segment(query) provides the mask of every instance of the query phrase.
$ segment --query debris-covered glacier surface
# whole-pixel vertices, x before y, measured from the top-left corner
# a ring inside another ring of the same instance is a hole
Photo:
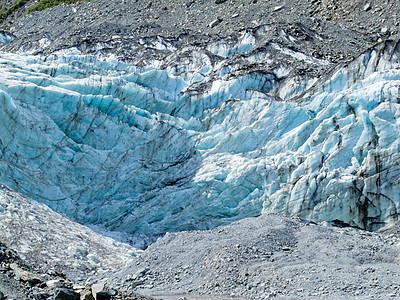
[[[50,56],[36,56],[0,53],[0,181],[12,188],[38,200],[74,219],[84,223],[104,225],[108,229],[138,234],[155,235],[170,231],[211,228],[235,220],[268,212],[276,212],[316,221],[325,221],[375,230],[396,220],[400,202],[399,132],[400,118],[400,51],[396,43],[381,44],[349,64],[340,66],[319,78],[303,77],[291,67],[291,60],[276,67],[275,52],[316,65],[327,63],[276,45],[264,51],[252,51],[250,36],[245,36],[237,45],[214,45],[208,50],[190,46],[178,50],[161,40],[153,45],[155,50],[171,53],[162,59],[128,63],[111,56],[88,56],[72,50],[60,52]],[[269,71],[255,70],[254,65],[270,63]]]
[[[10,190],[6,186],[0,185],[0,240],[9,247],[18,252],[19,257],[26,263],[32,266],[39,267],[46,273],[61,272],[71,279],[77,281],[83,281],[96,274],[108,274],[124,266],[132,261],[134,257],[138,256],[143,252],[128,245],[117,242],[113,239],[98,234],[86,227],[71,221],[55,212],[45,205],[23,196]],[[24,297],[18,299],[30,299]]]

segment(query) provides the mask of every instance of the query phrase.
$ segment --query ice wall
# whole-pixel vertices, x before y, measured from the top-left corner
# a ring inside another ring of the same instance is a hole
[[[268,212],[277,212],[307,219],[374,229],[396,220],[400,201],[399,133],[400,95],[399,47],[394,42],[378,46],[349,64],[319,78],[300,78],[284,63],[269,72],[244,68],[245,63],[274,63],[272,53],[251,50],[244,41],[239,45],[213,46],[214,52],[224,54],[217,57],[206,49],[191,47],[177,51],[171,49],[170,63],[153,60],[141,65],[124,63],[111,56],[89,56],[70,50],[46,57],[0,53],[0,181],[12,188],[38,200],[80,222],[103,225],[109,229],[153,236],[168,231],[211,228],[235,220]],[[316,65],[324,63],[272,44],[273,49],[298,60],[308,60]],[[237,54],[240,48],[251,52]],[[245,41],[252,41],[247,35]]]

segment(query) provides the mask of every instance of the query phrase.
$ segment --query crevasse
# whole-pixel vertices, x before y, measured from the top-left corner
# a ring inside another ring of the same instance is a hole
[[[112,56],[90,56],[71,50],[45,57],[5,53],[0,53],[0,181],[10,187],[44,203],[75,220],[88,224],[100,224],[111,230],[154,236],[170,231],[204,229],[265,212],[276,212],[316,221],[324,221],[374,230],[396,220],[400,202],[399,132],[400,96],[399,47],[394,43],[382,44],[349,63],[319,78],[301,78],[285,63],[273,70],[241,71],[242,62],[226,64],[232,55],[253,63],[270,59],[270,54],[252,51],[251,38],[245,36],[246,42],[232,47],[213,45],[216,55],[222,48],[223,55],[217,61],[211,52],[194,47],[182,50],[168,58],[176,63],[161,67],[159,61],[154,60],[143,66],[121,61]],[[316,65],[323,62],[307,58]],[[240,56],[240,50],[251,51]],[[285,54],[289,50],[278,48]]]

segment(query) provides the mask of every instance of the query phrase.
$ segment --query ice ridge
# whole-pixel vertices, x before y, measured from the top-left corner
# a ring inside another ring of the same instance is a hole
[[[251,36],[244,36],[238,45],[212,45],[207,49],[189,47],[169,56],[170,64],[162,66],[162,62],[154,60],[141,65],[122,61],[113,56],[85,55],[76,50],[62,51],[49,56],[0,53],[0,181],[13,189],[40,201],[75,220],[88,224],[100,224],[111,230],[154,236],[170,231],[206,229],[265,212],[276,212],[316,221],[324,221],[374,230],[397,220],[400,198],[399,120],[400,50],[395,42],[378,45],[349,64],[341,66],[320,78],[309,78],[296,75],[288,64],[283,64],[270,71],[255,70],[244,72],[244,65],[271,61],[271,52],[253,51]],[[322,62],[277,45],[271,45],[271,49],[298,60],[306,59],[317,66]]]

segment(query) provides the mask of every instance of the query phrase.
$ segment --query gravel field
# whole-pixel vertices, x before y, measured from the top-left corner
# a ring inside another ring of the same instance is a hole
[[[259,0],[230,0],[226,1],[206,0],[170,1],[164,0],[148,1],[126,0],[120,1],[94,0],[69,6],[62,5],[39,12],[35,12],[25,17],[24,8],[18,11],[3,23],[3,29],[11,32],[17,37],[12,43],[4,47],[5,50],[37,49],[47,53],[59,49],[77,46],[83,49],[91,49],[90,45],[100,42],[117,41],[124,44],[134,43],[143,38],[161,37],[174,39],[181,43],[205,44],[228,36],[233,37],[243,30],[251,30],[263,25],[272,26],[264,40],[265,45],[272,41],[283,44],[287,43],[281,31],[305,40],[301,51],[311,53],[316,57],[327,58],[333,62],[339,62],[353,57],[363,52],[375,43],[388,38],[395,39],[399,37],[400,27],[400,3],[394,0],[384,1],[372,1],[360,0],[350,1],[316,0],[275,1]],[[310,38],[310,33],[317,33],[319,38]],[[50,41],[44,46],[41,42],[45,38]],[[32,6],[31,1],[25,6]]]
[[[199,294],[206,298],[212,295],[222,295],[244,299],[264,299],[269,297],[308,298],[354,299],[358,298],[383,299],[399,296],[400,257],[399,238],[396,225],[386,232],[372,233],[350,228],[329,227],[296,219],[291,219],[272,214],[244,220],[209,231],[170,233],[152,245],[130,265],[116,274],[111,281],[125,288],[135,286],[139,292],[153,296],[169,294],[162,299],[174,299],[173,294],[184,295],[188,299],[196,299]]]

